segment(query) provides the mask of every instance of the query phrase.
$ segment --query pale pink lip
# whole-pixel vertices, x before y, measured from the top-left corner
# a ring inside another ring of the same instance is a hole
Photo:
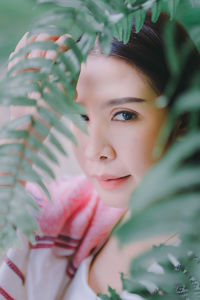
[[[96,176],[96,177],[98,181],[98,182],[103,189],[108,190],[113,190],[126,183],[131,175],[128,175],[123,177],[111,179],[101,179]]]

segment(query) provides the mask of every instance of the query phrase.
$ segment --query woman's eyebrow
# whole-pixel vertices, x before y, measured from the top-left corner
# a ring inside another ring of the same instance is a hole
[[[107,102],[102,104],[103,109],[105,107],[112,106],[120,104],[130,103],[134,102],[141,103],[146,102],[146,100],[140,98],[134,97],[124,97],[122,98],[112,99],[108,101]]]

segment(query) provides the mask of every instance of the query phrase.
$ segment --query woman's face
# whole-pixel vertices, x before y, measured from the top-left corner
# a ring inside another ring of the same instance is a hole
[[[152,153],[160,128],[164,121],[166,114],[166,110],[156,107],[155,102],[157,95],[143,75],[122,59],[114,57],[94,56],[89,56],[86,63],[82,64],[81,71],[77,85],[77,96],[76,101],[86,107],[86,115],[81,115],[87,125],[89,136],[84,133],[74,125],[72,125],[72,130],[78,141],[78,146],[73,146],[76,157],[82,169],[97,191],[101,199],[110,206],[122,208],[127,208],[129,199],[132,192],[138,184],[144,175],[155,162],[152,157]]]

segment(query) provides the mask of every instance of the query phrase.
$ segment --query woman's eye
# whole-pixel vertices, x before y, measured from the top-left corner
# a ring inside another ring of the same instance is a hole
[[[88,119],[87,115],[80,115],[83,120],[85,121],[89,121],[89,117]]]
[[[127,111],[119,111],[121,112],[117,112],[113,117],[114,119],[118,121],[118,120],[121,121],[128,121],[133,120],[138,118],[138,114],[137,114],[133,112]]]

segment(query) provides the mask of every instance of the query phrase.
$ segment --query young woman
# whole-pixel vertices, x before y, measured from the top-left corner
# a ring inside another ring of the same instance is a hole
[[[84,173],[102,202],[108,207],[116,209],[117,219],[112,223],[113,227],[120,218],[128,212],[128,204],[131,194],[142,179],[143,175],[158,161],[153,158],[152,153],[160,130],[177,96],[189,86],[191,77],[199,68],[199,54],[194,47],[189,56],[183,69],[176,89],[171,96],[168,106],[163,108],[157,106],[156,99],[163,94],[170,77],[170,73],[165,54],[165,45],[162,34],[163,28],[168,18],[163,12],[155,24],[151,22],[151,16],[148,12],[145,22],[140,32],[136,35],[134,20],[129,42],[125,45],[117,40],[113,40],[112,46],[109,56],[103,56],[97,40],[86,61],[82,66],[76,89],[77,93],[75,101],[86,107],[86,114],[81,116],[87,125],[89,136],[84,133],[73,124],[71,128],[78,142],[78,146],[73,146],[75,155]],[[106,241],[102,240],[96,252],[83,260],[69,286],[60,293],[55,294],[51,299],[60,299],[77,300],[82,299],[93,300],[98,299],[96,293],[106,293],[108,284],[116,289],[121,295],[122,299],[129,299],[122,290],[120,276],[120,271],[128,275],[130,260],[152,247],[152,245],[163,243],[168,240],[170,236],[159,236],[127,245],[123,249],[119,248],[115,237],[111,236]],[[183,115],[176,125],[165,148],[165,152],[173,141],[184,133],[187,127],[187,118]],[[185,31],[180,25],[176,25],[176,34],[177,48],[181,46],[189,38]],[[50,299],[44,289],[38,293],[37,299]],[[47,268],[47,272],[51,272],[51,268],[55,262],[51,259]],[[38,56],[42,53],[32,51],[31,57]],[[55,55],[50,52],[45,56],[51,58]],[[140,297],[132,295],[132,299],[141,299]],[[57,43],[63,40],[56,38]],[[110,219],[105,215],[106,222]],[[27,299],[32,299],[30,293]],[[45,39],[41,34],[40,39]]]
[[[119,208],[128,209],[128,204],[131,194],[142,179],[143,176],[156,162],[151,155],[161,128],[177,96],[183,92],[190,84],[191,75],[199,69],[200,56],[193,48],[184,68],[176,89],[172,95],[168,106],[164,108],[158,107],[156,103],[158,96],[162,95],[170,77],[170,72],[165,54],[165,45],[162,33],[168,17],[163,12],[155,25],[151,21],[151,14],[147,13],[145,22],[139,34],[135,34],[134,22],[129,42],[125,45],[121,42],[114,40],[108,57],[103,56],[97,43],[93,48],[86,62],[82,67],[77,86],[77,96],[76,101],[86,106],[87,114],[82,116],[88,127],[89,137],[73,125],[73,131],[78,140],[78,147],[74,147],[74,152],[82,169],[94,186],[100,197],[107,205]],[[153,244],[163,243],[169,237],[155,237],[141,242],[130,244],[119,250],[116,239],[112,235],[103,248],[91,261],[88,274],[88,282],[91,288],[96,292],[106,293],[108,284],[113,287],[119,292],[121,291],[120,272],[128,273],[130,259],[144,251],[151,248]],[[166,145],[166,150],[172,142],[186,131],[187,125],[187,118],[184,114],[177,123]],[[176,41],[180,48],[188,38],[183,28],[177,24]],[[72,285],[70,291],[76,287]]]

